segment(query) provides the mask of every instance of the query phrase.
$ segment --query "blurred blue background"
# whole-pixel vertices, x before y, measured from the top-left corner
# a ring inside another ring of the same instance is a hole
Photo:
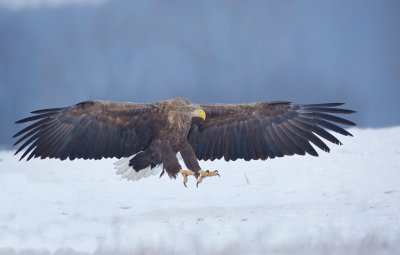
[[[128,0],[88,1],[48,0],[25,6],[23,1],[1,0],[0,5],[0,140],[0,146],[10,149],[12,142],[11,136],[18,128],[13,122],[28,115],[30,111],[43,108],[65,106],[89,99],[147,102],[152,102],[173,97],[186,97],[197,103],[270,101],[275,100],[289,100],[297,103],[346,102],[348,107],[359,111],[350,118],[363,127],[382,127],[400,124],[400,1],[396,0],[330,1],[313,0],[309,1],[272,1],[260,0],[250,1],[228,0],[223,1],[209,0],[196,1],[174,0]]]

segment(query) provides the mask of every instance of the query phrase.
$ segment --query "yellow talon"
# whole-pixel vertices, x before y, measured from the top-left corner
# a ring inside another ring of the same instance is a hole
[[[220,176],[217,170],[213,171],[205,170],[207,171],[201,170],[200,170],[197,175],[198,175],[197,180],[196,186],[198,187],[198,184],[202,182],[204,178],[209,177],[216,176],[220,177]]]
[[[213,171],[205,170],[207,171],[201,170],[197,172],[194,172],[190,170],[180,170],[181,175],[182,173],[183,179],[183,183],[186,188],[187,186],[188,180],[188,176],[193,175],[196,177],[197,181],[196,185],[198,188],[198,184],[202,182],[204,178],[209,177],[216,176],[220,176],[217,170]]]
[[[187,187],[186,183],[188,182],[188,176],[190,175],[194,175],[195,173],[193,171],[189,170],[180,170],[181,175],[182,173],[183,179],[183,183],[185,187]]]

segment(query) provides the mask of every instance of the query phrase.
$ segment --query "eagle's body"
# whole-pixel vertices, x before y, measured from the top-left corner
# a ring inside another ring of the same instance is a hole
[[[178,173],[200,175],[208,176],[201,170],[198,160],[211,160],[223,158],[228,161],[241,158],[246,160],[271,158],[297,154],[303,155],[307,153],[316,156],[318,155],[310,142],[326,152],[330,149],[318,136],[336,144],[340,144],[339,140],[325,130],[326,129],[345,135],[352,135],[334,123],[354,125],[353,123],[330,113],[348,114],[355,111],[338,108],[339,103],[306,105],[296,105],[286,102],[240,104],[196,105],[185,99],[172,99],[152,104],[145,104],[92,101],[83,102],[70,107],[47,109],[31,112],[35,114],[16,123],[22,123],[33,121],[35,122],[17,133],[14,137],[22,136],[14,145],[24,142],[15,154],[26,148],[21,159],[28,155],[27,161],[33,157],[68,159],[80,158],[87,159],[98,159],[112,157],[129,159],[127,166],[123,166],[122,172],[129,171],[139,173],[144,169],[162,165],[169,176],[175,178]],[[176,156],[179,151],[189,172],[182,172],[182,168]]]

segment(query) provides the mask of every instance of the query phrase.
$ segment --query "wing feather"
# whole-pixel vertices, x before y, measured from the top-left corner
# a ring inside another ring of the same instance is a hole
[[[282,122],[280,125],[276,125],[276,129],[277,133],[281,139],[283,141],[284,141],[285,146],[294,154],[303,155],[305,154],[305,150],[297,145],[293,140],[293,138],[284,131],[284,127]]]
[[[120,158],[129,156],[138,152],[147,146],[152,139],[156,131],[155,123],[157,110],[155,105],[146,104],[124,103],[97,101],[87,101],[69,107],[38,110],[31,112],[35,115],[16,121],[17,124],[33,122],[28,126],[24,128],[12,137],[18,138],[14,145],[20,145],[15,154],[17,154],[26,148],[20,160],[27,156],[27,161],[33,157],[47,158],[72,159],[78,158],[91,159],[98,159],[112,157]]]
[[[334,114],[350,114],[356,111],[339,108],[344,103],[330,103],[297,105],[289,102],[261,102],[263,103],[242,104],[238,105],[228,104],[201,105],[207,116],[205,122],[193,122],[188,137],[188,141],[192,146],[198,158],[205,160],[223,157],[227,160],[235,160],[239,158],[247,160],[254,159],[264,159],[296,154],[301,155],[309,154],[315,156],[319,156],[312,144],[323,150],[329,152],[329,148],[322,139],[341,145],[340,141],[328,131],[332,131],[347,136],[352,135],[338,124],[353,126],[355,123]]]

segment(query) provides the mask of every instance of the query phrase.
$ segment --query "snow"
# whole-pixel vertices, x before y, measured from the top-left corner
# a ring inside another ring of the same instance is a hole
[[[320,157],[296,156],[263,161],[209,162],[200,162],[204,169],[218,170],[222,177],[207,178],[197,189],[193,178],[186,188],[182,185],[182,177],[171,181],[166,175],[161,178],[152,175],[138,181],[128,181],[115,173],[113,166],[114,159],[95,161],[84,161],[32,160],[28,162],[19,161],[12,151],[0,151],[0,254],[47,254],[55,252],[59,254],[163,254],[375,254],[400,254],[400,127],[382,129],[350,129],[355,137],[340,137],[344,146],[331,145],[331,154],[320,151]]]

